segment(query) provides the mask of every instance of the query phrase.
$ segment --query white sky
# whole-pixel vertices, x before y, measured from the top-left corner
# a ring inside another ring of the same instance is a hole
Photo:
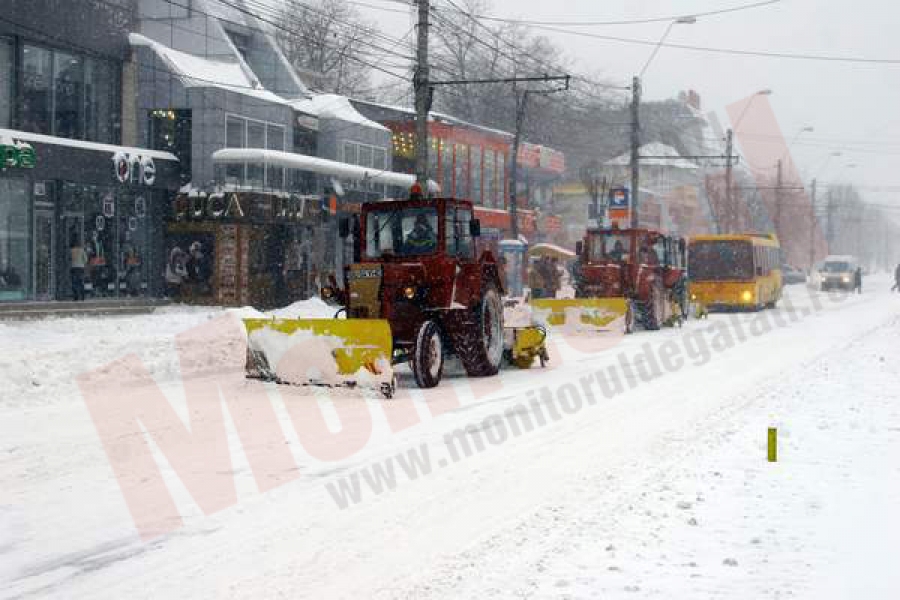
[[[645,99],[673,98],[681,89],[696,89],[701,95],[704,111],[714,110],[725,124],[725,107],[763,89],[771,89],[770,101],[786,139],[790,142],[801,128],[811,125],[815,132],[801,134],[790,150],[807,180],[816,175],[821,182],[850,181],[861,186],[897,186],[896,193],[863,189],[868,201],[900,204],[900,173],[894,164],[900,159],[900,64],[856,64],[712,54],[662,47],[644,77]],[[702,17],[693,25],[675,25],[666,42],[721,48],[889,59],[900,59],[900,5],[890,0],[784,0],[776,4],[723,15]],[[552,21],[602,21],[684,15],[747,4],[752,0],[567,0],[563,3],[532,0],[493,0],[493,16]],[[653,52],[650,47],[541,31],[577,60],[578,69],[627,85]],[[649,24],[584,27],[579,30],[598,34],[657,41],[667,28],[666,22]],[[359,6],[359,10],[377,22],[383,31],[399,38],[410,29],[411,17]],[[386,0],[369,0],[370,4],[400,9],[402,5]],[[446,0],[433,0],[436,6],[447,6]],[[833,152],[841,152],[843,156],[828,158]]]

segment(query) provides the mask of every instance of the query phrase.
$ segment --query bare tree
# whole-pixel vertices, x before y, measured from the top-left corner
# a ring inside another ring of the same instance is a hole
[[[373,37],[374,29],[372,25],[364,21],[357,10],[345,0],[311,0],[304,2],[297,0],[286,0],[280,14],[282,26],[277,33],[278,42],[290,63],[313,88],[326,92],[347,95],[357,95],[368,87],[370,79],[370,69],[367,65],[366,43]]]

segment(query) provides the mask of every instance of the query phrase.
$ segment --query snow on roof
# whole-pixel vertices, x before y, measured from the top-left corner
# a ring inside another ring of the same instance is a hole
[[[307,99],[296,100],[289,103],[297,110],[321,118],[338,120],[388,132],[391,131],[382,125],[365,117],[354,108],[347,97],[334,94],[319,94]]]
[[[669,167],[683,169],[695,169],[699,168],[697,164],[682,157],[675,148],[658,142],[651,142],[640,147],[639,152],[640,156],[665,157],[672,157],[670,158],[641,158],[641,164],[648,166],[656,166]],[[625,153],[606,162],[607,165],[616,166],[629,166],[631,160],[630,153]]]
[[[293,153],[255,148],[227,148],[213,152],[212,159],[215,164],[254,162],[313,172],[324,175],[389,185],[406,188],[412,187],[416,176],[407,174],[368,168],[356,165],[315,157]],[[428,189],[435,193],[440,191],[438,184],[430,180]]]
[[[173,74],[179,78],[186,87],[215,87],[281,104],[289,104],[286,100],[259,86],[254,86],[247,74],[238,62],[214,60],[175,50],[137,33],[131,33],[128,38],[132,46],[141,46],[150,48],[168,65]]]
[[[11,143],[13,139],[22,141],[61,146],[112,153],[123,152],[160,160],[178,161],[177,157],[171,153],[141,148],[129,147],[70,139],[15,130],[0,129],[0,143]]]

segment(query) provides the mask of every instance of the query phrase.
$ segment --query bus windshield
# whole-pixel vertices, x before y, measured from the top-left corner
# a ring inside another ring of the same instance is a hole
[[[366,220],[366,250],[365,254],[367,258],[378,258],[394,256],[415,256],[435,253],[438,248],[438,217],[436,209],[432,207],[421,207],[398,210],[373,211],[368,213]]]
[[[749,241],[723,240],[721,241],[699,241],[691,244],[689,252],[689,278],[694,281],[748,280],[754,278],[754,271],[752,245]]]

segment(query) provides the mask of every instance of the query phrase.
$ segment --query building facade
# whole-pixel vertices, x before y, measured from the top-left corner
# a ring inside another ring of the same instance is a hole
[[[0,168],[0,301],[57,300],[156,296],[162,293],[163,245],[163,221],[169,197],[179,184],[179,166],[174,154],[139,147],[134,104],[136,85],[127,35],[136,22],[134,2],[87,3],[74,12],[69,3],[59,0],[8,0],[3,12],[10,17],[0,22],[0,149],[3,159]]]

